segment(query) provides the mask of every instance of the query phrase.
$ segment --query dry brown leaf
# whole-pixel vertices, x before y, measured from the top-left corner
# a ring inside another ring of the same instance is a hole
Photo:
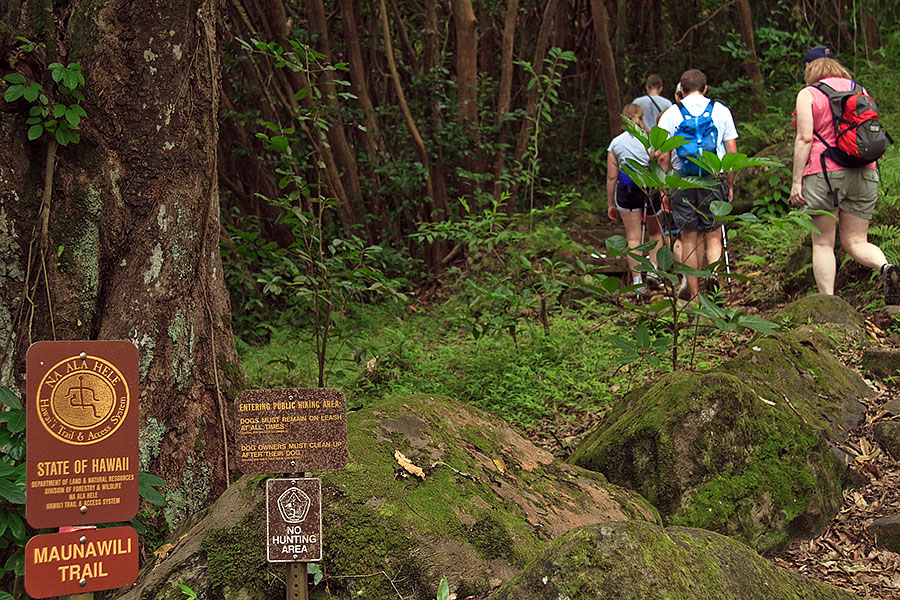
[[[502,457],[497,457],[492,459],[495,466],[500,473],[506,475],[507,471],[505,463]]]
[[[162,560],[166,558],[171,551],[175,548],[175,544],[171,543],[166,543],[157,548],[154,553],[158,560]]]
[[[394,456],[400,466],[409,474],[419,477],[423,480],[425,479],[425,474],[422,469],[414,464],[402,453],[398,450],[395,449]]]

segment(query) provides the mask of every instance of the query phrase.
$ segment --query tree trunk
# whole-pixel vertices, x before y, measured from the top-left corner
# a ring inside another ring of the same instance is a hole
[[[544,60],[548,47],[554,17],[559,0],[547,0],[544,10],[532,65],[536,78],[543,74]],[[525,110],[527,117],[523,120],[518,136],[513,158],[514,165],[521,163],[525,153],[533,124],[532,120],[537,110],[537,90],[538,86],[534,86],[527,96]],[[507,206],[507,214],[512,215],[515,211],[517,202],[516,196],[518,188],[518,184],[512,184],[510,196]]]
[[[751,10],[749,0],[738,0],[738,9],[741,41],[750,54],[744,61],[745,70],[752,83],[752,99],[754,112],[760,113],[764,111],[765,107],[762,100],[762,94],[764,83],[762,74],[759,65],[755,45]]]
[[[610,132],[610,136],[616,136],[621,131],[620,118],[622,107],[613,53],[609,38],[607,21],[608,15],[604,0],[591,0],[591,8],[601,71],[602,85],[605,91]]]
[[[478,71],[477,59],[478,45],[475,14],[470,0],[452,0],[453,5],[456,36],[457,104],[457,120],[466,144],[471,150],[462,154],[460,165],[464,171],[472,172],[476,170],[478,162],[476,157],[479,153],[477,85]],[[460,182],[460,194],[469,195],[473,192],[472,182],[464,178]]]
[[[225,407],[242,380],[231,330],[229,298],[224,285],[219,247],[219,213],[216,154],[220,95],[220,50],[215,28],[222,8],[219,0],[164,0],[139,6],[124,0],[108,0],[102,3],[72,0],[42,32],[15,14],[0,13],[3,22],[21,24],[12,34],[33,39],[60,39],[58,51],[48,45],[46,60],[29,55],[15,69],[49,89],[56,88],[44,70],[48,62],[77,62],[84,68],[87,118],[82,122],[80,143],[59,148],[54,162],[49,161],[47,136],[30,143],[25,137],[28,103],[21,99],[0,115],[0,226],[3,230],[0,317],[6,337],[0,356],[3,385],[23,388],[24,353],[31,342],[41,340],[123,339],[136,343],[140,358],[140,467],[167,480],[167,515],[174,524],[205,506],[225,488],[228,480],[226,437],[231,425]],[[49,196],[46,253],[41,253],[39,216],[42,192]],[[38,0],[25,0],[10,10],[27,14],[47,4]]]
[[[497,123],[498,136],[497,151],[494,161],[493,172],[494,179],[493,188],[493,198],[499,203],[504,186],[503,177],[503,168],[505,153],[503,149],[510,130],[505,123],[507,113],[509,113],[511,106],[513,71],[513,55],[515,35],[519,4],[519,0],[508,0],[502,36],[501,57],[501,72],[498,96]]]
[[[330,109],[332,117],[329,124],[327,136],[338,163],[339,170],[343,173],[341,179],[347,192],[354,215],[365,214],[365,210],[356,157],[349,144],[340,115],[337,87],[331,70],[324,69],[320,77],[320,85],[327,105]],[[316,34],[318,50],[325,56],[328,64],[334,64],[330,46],[324,6],[322,0],[311,0],[306,3],[311,31]]]

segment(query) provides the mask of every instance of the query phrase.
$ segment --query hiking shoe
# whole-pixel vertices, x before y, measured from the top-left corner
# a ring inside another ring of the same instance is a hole
[[[900,266],[888,264],[884,267],[881,275],[883,286],[886,305],[900,305]]]

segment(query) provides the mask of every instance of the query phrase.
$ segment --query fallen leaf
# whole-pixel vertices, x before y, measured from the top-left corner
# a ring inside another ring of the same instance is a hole
[[[498,458],[493,458],[493,462],[498,471],[502,474],[507,474],[505,463],[502,457],[496,457]]]
[[[407,472],[412,475],[419,477],[424,480],[426,475],[422,469],[414,464],[402,453],[398,450],[395,449],[395,453],[394,456],[400,466]]]
[[[162,560],[166,558],[171,551],[176,545],[171,543],[166,543],[157,548],[154,553],[158,560]]]

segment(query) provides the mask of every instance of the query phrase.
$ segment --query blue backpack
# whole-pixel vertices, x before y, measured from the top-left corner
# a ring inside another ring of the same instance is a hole
[[[681,162],[681,173],[688,175],[702,176],[708,174],[695,163],[687,158],[692,157],[699,159],[702,151],[715,152],[717,147],[718,132],[712,120],[711,114],[713,109],[714,101],[710,101],[700,116],[693,116],[681,102],[677,103],[683,117],[683,122],[676,128],[675,135],[683,135],[688,142],[677,148],[676,152]]]

